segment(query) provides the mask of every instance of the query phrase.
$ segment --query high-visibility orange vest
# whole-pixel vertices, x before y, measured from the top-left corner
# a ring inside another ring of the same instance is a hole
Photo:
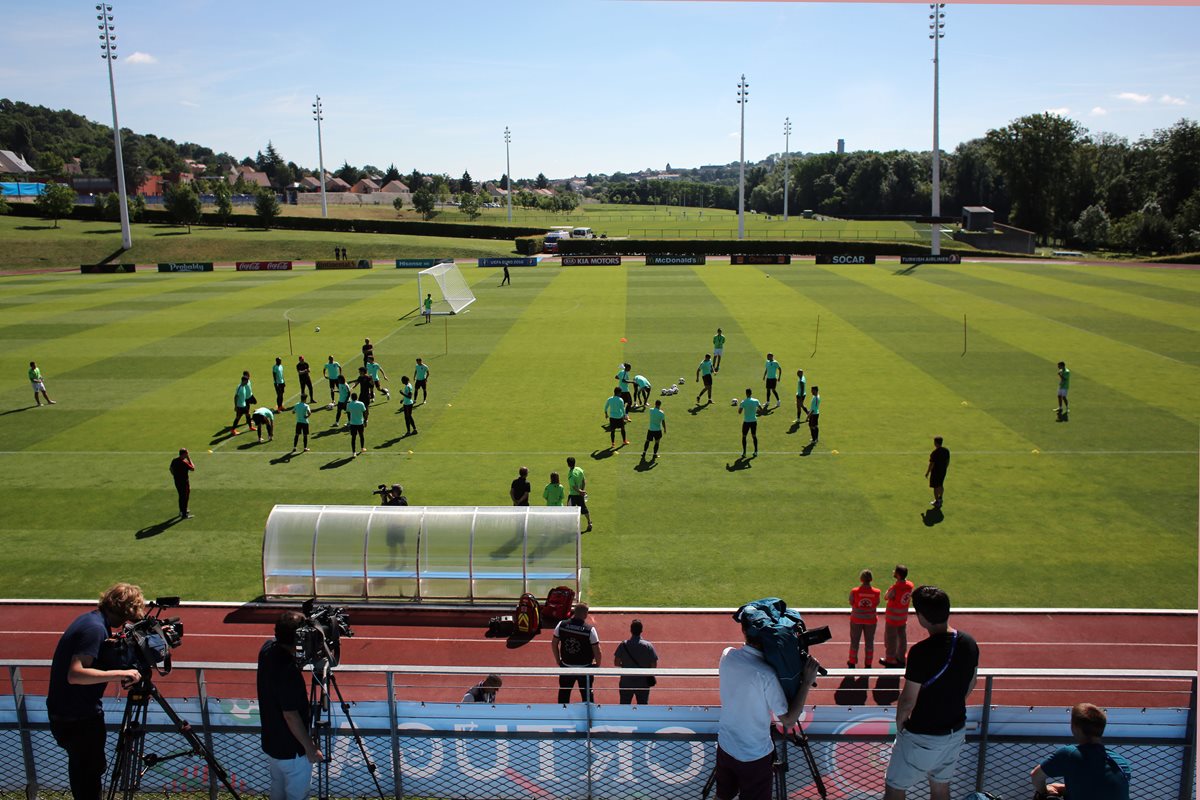
[[[899,580],[888,590],[885,611],[885,620],[887,625],[898,627],[906,625],[908,613],[908,608],[915,585],[909,580]]]
[[[881,593],[879,589],[871,587],[864,587],[860,585],[851,590],[851,622],[868,625],[876,624],[877,618],[877,610]]]

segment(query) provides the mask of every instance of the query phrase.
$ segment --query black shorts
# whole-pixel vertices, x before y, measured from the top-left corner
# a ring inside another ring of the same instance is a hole
[[[663,431],[659,430],[660,431],[647,431],[647,441],[656,441],[661,440],[663,435]]]
[[[748,432],[757,432],[757,421],[749,422],[743,420],[742,427],[742,432],[744,436]]]
[[[625,426],[624,418],[623,417],[619,418],[609,418],[609,426],[610,430],[614,430],[620,428],[624,428]]]
[[[940,488],[944,485],[944,481],[946,476],[946,471],[944,470],[930,472],[929,483],[930,488]]]
[[[418,389],[426,389],[427,379],[421,380],[416,380],[414,386],[415,386],[414,391]]]
[[[339,412],[343,412],[347,410],[347,402],[337,402],[337,409]]]
[[[295,427],[295,431],[297,434],[302,433],[308,434],[309,430],[309,423],[305,422],[306,423],[296,423]]]
[[[234,410],[236,415],[248,414],[248,406],[239,406],[235,404]]]
[[[632,395],[627,391],[621,393],[621,396],[626,405],[632,405]]]
[[[702,375],[702,380],[705,387],[711,387],[712,383],[712,374]]]
[[[260,425],[266,425],[270,424],[273,425],[273,422],[268,423],[270,422],[266,416],[258,414],[254,414],[251,419],[256,423]]]
[[[582,513],[589,513],[586,505],[586,501],[583,495],[570,495],[568,499],[568,505],[572,507],[579,507]]]
[[[349,424],[349,430],[351,434],[362,434],[366,425],[360,424]]]
[[[339,384],[338,383],[337,379],[329,379],[328,381],[331,392],[336,391]]]
[[[377,379],[373,381],[373,385],[375,389],[381,389],[381,387],[380,383]]]
[[[766,386],[767,390],[773,390],[776,388],[778,379],[774,378],[766,378]]]

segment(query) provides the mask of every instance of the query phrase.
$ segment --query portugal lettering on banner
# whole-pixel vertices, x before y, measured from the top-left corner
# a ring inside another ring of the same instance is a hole
[[[911,255],[901,256],[900,260],[902,264],[961,264],[961,254],[941,254],[937,255],[927,254],[925,255]]]
[[[731,264],[791,264],[791,254],[770,255],[766,254],[748,254],[744,255],[731,255]]]
[[[168,263],[159,263],[157,266],[159,273],[207,272],[212,272],[214,268],[213,262],[170,262]]]
[[[256,261],[252,262],[236,262],[236,271],[289,271],[293,269],[293,262],[289,261]]]
[[[826,264],[876,264],[876,256],[873,254],[820,254],[815,257],[815,263],[819,265]]]
[[[134,273],[136,270],[136,265],[132,263],[122,263],[118,264],[108,263],[106,264],[82,264],[80,267],[81,274],[123,274]]]
[[[315,262],[315,268],[319,270],[341,270],[364,269],[371,269],[373,265],[371,261],[367,259],[360,259],[358,260],[319,260]]]
[[[619,266],[622,262],[622,256],[563,256],[561,259],[562,266]]]
[[[650,254],[646,256],[646,265],[706,265],[706,255],[662,255]]]

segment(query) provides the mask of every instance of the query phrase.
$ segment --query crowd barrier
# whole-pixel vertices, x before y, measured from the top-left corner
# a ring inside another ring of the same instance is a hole
[[[387,797],[457,800],[551,796],[558,800],[632,798],[695,800],[713,767],[718,715],[715,670],[655,670],[660,685],[678,684],[674,694],[654,688],[649,706],[621,706],[598,694],[599,704],[525,702],[532,695],[553,699],[558,669],[547,668],[407,667],[344,665],[334,672],[351,702],[350,713]],[[1160,686],[1162,708],[1123,708],[1110,704],[1105,742],[1132,763],[1131,799],[1184,800],[1195,797],[1196,672],[1035,670],[980,670],[983,701],[968,708],[967,738],[951,788],[954,799],[982,789],[1006,797],[1030,796],[1030,769],[1070,739],[1067,708],[997,704],[1006,684],[1071,682],[1084,698],[1104,683],[1117,693],[1128,682]],[[158,684],[179,716],[191,723],[242,792],[265,796],[270,779],[260,745],[253,664],[183,663]],[[57,797],[67,790],[66,762],[49,733],[44,701],[49,661],[1,661],[8,684],[0,686],[0,797]],[[805,727],[820,774],[833,799],[879,798],[893,737],[893,706],[840,705],[818,690],[805,715]],[[377,797],[371,774],[346,720],[334,703],[329,796],[341,798]],[[148,764],[142,795],[180,793],[227,795],[197,757]],[[448,684],[456,697],[490,670],[505,678],[497,706],[421,700]],[[144,753],[161,755],[189,749],[156,706],[149,715]],[[791,769],[786,777],[790,798],[817,797],[800,752],[787,744]],[[104,700],[110,731],[115,731],[125,702],[121,696]],[[832,670],[824,685],[883,672]],[[598,685],[613,686],[620,669],[590,669]],[[927,797],[923,787],[908,796]]]

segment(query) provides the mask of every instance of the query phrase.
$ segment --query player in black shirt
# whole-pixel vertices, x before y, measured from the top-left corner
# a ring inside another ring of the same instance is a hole
[[[510,489],[510,496],[514,506],[528,506],[531,486],[528,480],[528,468],[523,466],[519,468],[519,477],[512,481]]]
[[[944,482],[950,461],[950,451],[943,446],[943,439],[940,435],[934,438],[934,449],[930,455],[928,466],[925,474],[929,481],[929,485],[932,490],[935,499],[929,504],[935,508],[941,508],[944,488]]]

